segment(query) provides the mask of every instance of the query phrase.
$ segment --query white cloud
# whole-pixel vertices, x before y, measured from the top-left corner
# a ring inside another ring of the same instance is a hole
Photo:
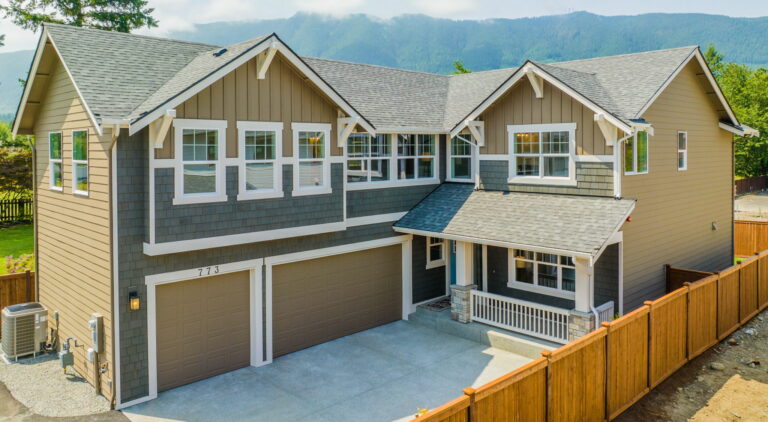
[[[0,19],[0,34],[5,34],[4,46],[0,48],[0,52],[8,52],[12,51],[33,49],[37,42],[39,35],[33,31],[21,29],[20,27],[14,25],[11,21],[4,19]]]
[[[478,7],[478,2],[474,0],[416,0],[412,2],[415,5],[418,12],[432,16],[458,18],[465,17],[475,9]]]

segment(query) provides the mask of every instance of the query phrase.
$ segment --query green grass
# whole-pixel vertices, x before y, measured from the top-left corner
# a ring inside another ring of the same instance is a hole
[[[34,254],[34,233],[32,224],[22,224],[0,229],[0,274],[6,274],[5,261],[5,257],[11,255],[15,257],[25,254]]]

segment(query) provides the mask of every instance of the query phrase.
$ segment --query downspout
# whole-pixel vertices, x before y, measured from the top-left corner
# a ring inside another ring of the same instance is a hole
[[[30,147],[32,154],[32,167],[33,201],[33,223],[34,243],[33,248],[35,260],[34,268],[35,274],[35,293],[34,300],[39,302],[39,281],[38,236],[38,220],[37,216],[38,198],[37,173],[37,156],[36,143],[32,141],[32,136],[27,135],[27,141]]]

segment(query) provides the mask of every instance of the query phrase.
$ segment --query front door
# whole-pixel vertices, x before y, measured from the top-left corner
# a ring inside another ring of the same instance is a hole
[[[449,270],[450,272],[450,284],[455,286],[456,282],[456,242],[452,240],[449,243],[449,258],[450,266]]]

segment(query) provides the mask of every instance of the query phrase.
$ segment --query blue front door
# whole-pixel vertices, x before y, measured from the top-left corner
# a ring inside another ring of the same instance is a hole
[[[449,267],[450,275],[450,284],[455,286],[456,282],[456,241],[449,241],[449,253],[450,269]]]

